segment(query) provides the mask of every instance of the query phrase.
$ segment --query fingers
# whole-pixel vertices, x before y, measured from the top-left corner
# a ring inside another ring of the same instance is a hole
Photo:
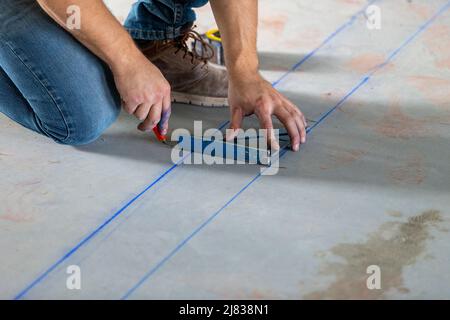
[[[278,140],[275,136],[273,128],[272,117],[273,110],[274,104],[273,100],[269,99],[261,99],[258,103],[258,107],[254,113],[258,118],[260,122],[260,127],[265,130],[267,142],[269,147],[273,150],[279,150],[280,148]]]
[[[137,126],[138,130],[145,132],[148,132],[152,130],[155,126],[156,125],[152,125],[151,120],[148,118],[147,118]]]
[[[302,144],[306,143],[307,134],[306,129],[308,126],[307,121],[305,117],[301,111],[290,101],[284,98],[283,99],[283,106],[286,111],[288,114],[284,113],[286,112],[281,112],[283,113],[285,117],[289,117],[293,119],[295,122],[300,135],[300,143]],[[293,149],[295,149],[295,147],[294,143],[292,143]],[[296,151],[298,150],[293,150]]]
[[[241,108],[233,107],[235,108],[231,108],[231,115],[230,130],[227,130],[226,135],[226,140],[229,141],[234,139],[238,133],[238,129],[241,129],[243,118],[244,116]]]
[[[300,144],[303,138],[300,128],[298,126],[301,121],[299,117],[299,120],[284,108],[277,108],[275,114],[277,117],[283,124],[287,130],[288,133],[291,140],[292,147],[293,151],[298,151],[300,147]],[[304,128],[303,123],[302,126]]]
[[[301,142],[302,144],[306,143],[307,135],[307,130],[306,132],[307,126],[308,126],[305,118],[303,117],[305,116],[295,117],[297,124],[298,128],[300,129],[301,137]]]
[[[280,149],[279,144],[276,138],[274,133],[272,120],[271,115],[270,113],[265,113],[257,115],[260,121],[260,127],[266,130],[266,136],[267,142],[269,147],[274,150],[278,150]]]
[[[166,113],[166,111],[171,109],[171,99],[170,86],[168,91],[164,94],[162,102],[164,112],[165,111]]]
[[[154,126],[160,123],[162,116],[162,102],[161,102],[152,106],[148,115],[149,120],[153,127],[151,128],[152,130]]]
[[[305,123],[301,118],[302,117],[294,117],[297,127],[300,133],[300,143],[302,144],[306,143],[306,135],[307,137]]]
[[[289,112],[291,116],[295,121],[298,129],[300,133],[300,140],[301,144],[302,144],[306,143],[307,133],[306,134],[307,123],[306,119],[302,113],[298,109],[298,108],[293,105],[292,106],[291,108],[286,108],[287,112]]]
[[[171,113],[171,105],[170,90],[167,90],[164,95],[156,96],[156,102],[150,103],[145,103],[138,105],[135,109],[133,113],[138,119],[142,121],[138,126],[138,129],[142,131],[150,131],[157,125],[159,125],[160,132],[164,135],[167,134],[168,128],[168,123]]]
[[[162,104],[162,110],[161,119],[159,125],[160,131],[163,135],[167,134],[169,126],[169,119],[171,115],[171,99],[170,92],[164,96]]]
[[[151,105],[149,104],[142,104],[138,106],[134,112],[134,114],[138,119],[142,121],[145,120],[148,114],[151,107]]]
[[[171,113],[171,111],[169,110],[167,111],[162,111],[161,118],[159,125],[159,127],[161,134],[166,135],[168,131],[169,125],[169,120]]]
[[[296,105],[295,105],[291,102],[288,100],[287,99],[288,105],[293,111],[295,113],[300,117],[301,122],[302,122],[304,127],[307,128],[308,126],[307,120],[303,113],[298,109]]]
[[[309,127],[309,125],[306,118],[303,114],[304,113],[301,113],[302,121],[306,129],[307,128]]]
[[[150,111],[144,121],[140,124],[139,123],[138,129],[142,131],[150,131],[160,122],[161,118],[162,106],[162,102],[158,104],[153,105],[150,109]]]
[[[231,117],[230,128],[233,129],[240,129],[242,124],[243,118],[244,116],[241,108],[233,108],[231,112]]]
[[[125,111],[126,112],[131,115],[132,113],[133,115],[140,104],[136,101],[134,101],[130,100],[126,101],[122,99],[122,107]]]

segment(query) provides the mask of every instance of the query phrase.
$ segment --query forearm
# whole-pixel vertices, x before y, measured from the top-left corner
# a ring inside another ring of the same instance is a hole
[[[228,71],[231,79],[240,78],[257,74],[259,65],[257,53],[257,36],[258,14],[258,0],[210,0],[217,24],[220,30],[223,43]]]
[[[127,32],[109,11],[107,7],[103,4],[102,0],[37,0],[39,4],[48,15],[69,32],[96,55],[107,63],[113,69],[118,68],[122,65],[126,64],[133,56],[139,52],[132,39]],[[69,29],[66,24],[67,16],[67,8],[72,5],[79,6],[81,15],[80,18],[81,24],[79,29]]]

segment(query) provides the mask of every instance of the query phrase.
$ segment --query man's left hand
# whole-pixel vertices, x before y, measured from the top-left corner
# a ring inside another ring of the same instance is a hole
[[[307,122],[302,112],[290,101],[275,89],[264,79],[258,74],[251,77],[239,77],[238,79],[230,80],[229,93],[229,99],[231,115],[231,129],[241,129],[242,122],[244,117],[254,114],[258,117],[261,127],[267,130],[267,139],[270,146],[274,149],[278,149],[279,147],[273,132],[272,115],[275,115],[284,125],[290,137],[293,151],[298,151],[301,144],[306,143],[306,132]]]

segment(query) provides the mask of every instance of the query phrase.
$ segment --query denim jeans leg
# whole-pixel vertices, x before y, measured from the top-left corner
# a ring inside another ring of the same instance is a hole
[[[209,0],[140,0],[133,4],[132,8],[125,23],[126,28],[134,39],[139,40],[159,40],[172,39],[181,35],[186,27],[193,24],[196,19],[196,14],[192,8],[204,6]]]
[[[1,0],[0,5],[0,43],[0,111],[12,119],[28,128],[47,136],[59,143],[77,145],[89,143],[97,138],[117,117],[120,111],[120,98],[115,87],[112,75],[108,67],[99,59],[61,27],[56,24],[39,6],[35,0]]]

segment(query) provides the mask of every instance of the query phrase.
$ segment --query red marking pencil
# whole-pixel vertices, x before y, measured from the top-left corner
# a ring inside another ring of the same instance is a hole
[[[163,142],[163,143],[167,141],[167,139],[166,135],[161,134],[160,130],[159,129],[158,125],[153,128],[153,131],[155,135],[158,140],[158,141]]]

